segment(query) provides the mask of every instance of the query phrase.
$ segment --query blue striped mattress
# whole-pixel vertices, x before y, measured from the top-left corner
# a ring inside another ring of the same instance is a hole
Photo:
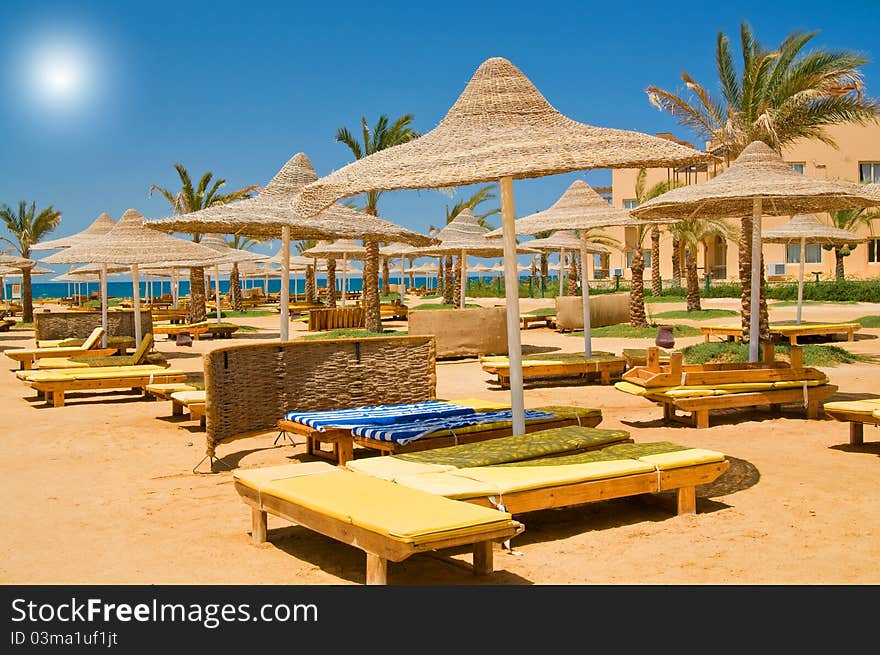
[[[320,431],[324,431],[329,428],[351,428],[355,426],[379,426],[439,419],[456,416],[472,415],[477,413],[475,409],[442,401],[426,401],[424,402],[389,405],[367,406],[347,409],[304,412],[291,411],[285,414],[285,419],[306,425]]]

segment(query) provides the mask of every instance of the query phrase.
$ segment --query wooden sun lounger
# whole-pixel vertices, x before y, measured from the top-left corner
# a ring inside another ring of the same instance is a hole
[[[78,369],[51,377],[33,379],[28,382],[29,386],[54,407],[64,407],[66,392],[74,391],[116,389],[129,389],[133,391],[143,393],[147,385],[154,383],[184,382],[188,377],[184,371],[163,369],[146,372],[139,367],[132,367],[138,369],[127,373],[117,369],[106,371],[84,370]]]
[[[195,389],[187,391],[177,391],[170,394],[170,399],[172,403],[172,415],[177,416],[184,416],[184,409],[188,410],[191,419],[199,421],[201,428],[205,429],[206,415],[206,398],[204,390],[198,390]]]
[[[415,452],[465,443],[471,443],[509,436],[512,432],[510,425],[494,428],[489,425],[471,427],[453,435],[448,431],[442,431],[435,435],[429,435],[405,444],[357,436],[353,435],[351,430],[342,428],[329,428],[323,432],[301,423],[281,418],[278,422],[278,428],[281,432],[305,437],[307,454],[329,460],[341,466],[354,458],[354,445],[376,451],[383,455]],[[599,409],[568,407],[569,412],[555,419],[537,422],[526,422],[526,434],[551,428],[575,425],[594,427],[601,423],[602,415]],[[533,408],[539,411],[553,412],[553,408]],[[331,450],[322,449],[322,444],[330,444]]]
[[[730,363],[726,364],[682,365],[683,353],[675,352],[670,355],[668,364],[660,364],[659,348],[653,347],[647,349],[647,366],[626,370],[618,389],[639,395],[662,406],[664,419],[681,422],[699,428],[709,427],[709,411],[769,405],[771,411],[781,411],[781,405],[798,403],[804,407],[807,419],[821,418],[823,402],[837,391],[838,387],[827,383],[824,373],[816,369],[802,366],[803,355],[801,347],[792,347],[790,363],[775,360],[775,352],[772,344],[763,344],[763,361],[751,364]],[[676,411],[690,412],[680,417]]]
[[[576,353],[529,355],[523,357],[522,375],[524,380],[547,378],[583,377],[591,380],[597,378],[601,384],[608,385],[615,379],[622,375],[626,367],[626,359],[609,353],[594,353],[590,359],[585,359],[582,352],[578,357]],[[503,388],[509,388],[510,380],[509,358],[498,356],[482,356],[480,361],[483,371],[496,375],[497,383]]]
[[[153,325],[153,332],[156,334],[162,334],[176,336],[177,334],[186,333],[190,334],[194,340],[198,341],[202,335],[209,334],[215,338],[229,338],[239,329],[239,325],[224,323],[219,324],[215,323],[206,322],[195,324],[187,324]]]
[[[828,416],[836,420],[849,423],[849,444],[854,445],[862,445],[864,441],[864,425],[880,426],[880,398],[851,401],[844,401],[825,403],[823,410]]]
[[[105,330],[100,327],[96,327],[80,346],[66,347],[56,347],[25,349],[12,349],[4,351],[5,356],[18,362],[20,370],[30,370],[34,368],[34,364],[41,358],[51,358],[85,356],[109,356],[116,352],[117,348],[100,349],[101,339]]]
[[[544,325],[542,326],[553,328],[556,324],[556,319],[555,315],[536,315],[524,314],[520,316],[521,329],[529,329],[533,324]]]
[[[254,545],[268,541],[267,513],[273,515],[362,550],[366,555],[366,585],[385,585],[388,581],[388,562],[399,562],[415,554],[469,545],[473,547],[473,570],[476,575],[487,575],[493,572],[493,543],[508,540],[522,532],[525,528],[508,513],[492,509],[474,507],[468,504],[400,486],[390,482],[338,469],[319,462],[272,468],[290,469],[280,479],[272,480],[270,469],[235,471],[235,488],[245,504],[251,508],[251,535]],[[400,526],[405,526],[413,514],[420,515],[419,527],[410,534],[401,535]],[[381,514],[371,511],[370,505],[381,504]],[[315,468],[315,463],[328,469]]]
[[[845,334],[847,341],[853,341],[855,332],[861,329],[861,324],[854,322],[850,323],[804,323],[800,325],[784,323],[770,323],[770,335],[790,340],[791,345],[798,345],[798,337],[822,335],[832,336]],[[707,343],[714,336],[718,336],[727,341],[740,341],[743,328],[739,325],[705,325],[699,327]]]

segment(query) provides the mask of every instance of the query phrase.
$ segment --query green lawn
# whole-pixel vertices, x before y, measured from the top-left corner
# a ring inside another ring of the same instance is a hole
[[[700,320],[718,318],[732,316],[738,316],[740,313],[734,310],[720,309],[706,309],[702,310],[689,312],[684,310],[676,310],[663,312],[651,315],[655,318],[682,319],[687,319]]]
[[[546,307],[544,308],[540,308],[526,312],[524,313],[527,315],[545,316],[549,315],[553,315],[556,313],[556,309],[553,307]]]
[[[655,338],[657,334],[658,330],[657,326],[650,326],[645,328],[633,327],[626,323],[591,329],[591,337],[643,338]],[[673,335],[677,337],[696,336],[701,334],[700,330],[694,327],[686,325],[675,325],[673,328]],[[567,333],[571,336],[578,336],[583,337],[583,330]]]
[[[303,336],[301,339],[306,340],[346,339],[350,339],[372,337],[395,336],[407,336],[407,331],[384,331],[380,333],[359,329],[338,329],[316,334]]]
[[[225,310],[221,312],[221,318],[260,317],[274,315],[278,315],[280,312],[273,310],[245,310],[241,311]],[[216,317],[216,312],[214,312],[214,316]]]
[[[858,304],[858,301],[850,300],[837,301],[827,300],[818,301],[816,300],[804,300],[802,303],[803,306],[810,305],[842,304]],[[782,301],[778,301],[770,303],[770,306],[775,307],[796,307],[799,303],[795,300],[786,300]]]
[[[733,362],[749,362],[749,347],[747,343],[735,342],[707,342],[688,346],[682,349],[685,363],[690,364]],[[804,358],[804,364],[808,366],[833,367],[838,365],[860,361],[873,361],[871,357],[855,354],[839,346],[827,345],[808,344],[802,346]],[[790,344],[776,344],[775,351],[777,359],[788,359],[790,351]]]
[[[255,332],[259,330],[259,328],[253,326],[245,325],[238,324],[239,330],[238,328],[238,332]]]
[[[856,322],[860,324],[865,328],[880,328],[880,316],[876,315],[868,315],[856,319],[852,322]]]
[[[686,303],[686,298],[683,296],[656,296],[658,297],[650,296],[646,296],[644,299],[646,304],[669,303]]]

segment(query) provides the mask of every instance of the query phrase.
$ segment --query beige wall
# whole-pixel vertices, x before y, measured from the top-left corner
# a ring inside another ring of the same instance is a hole
[[[815,140],[796,142],[783,150],[783,157],[787,162],[804,164],[804,174],[813,177],[859,181],[859,164],[863,162],[880,162],[880,125],[865,126],[848,125],[829,127],[826,132],[839,144],[837,149]],[[738,279],[738,249],[735,240],[727,243],[725,262],[718,259],[715,244],[700,248],[698,254],[699,275],[702,281],[707,261],[714,276],[734,281]],[[851,279],[880,277],[880,263],[868,263],[868,245],[860,244],[844,261],[847,278]],[[612,170],[612,202],[615,207],[624,207],[626,200],[635,198],[635,182],[638,170],[630,169]],[[815,271],[819,271],[821,279],[834,279],[835,259],[833,251],[821,250],[822,263],[804,265],[807,280],[813,280]],[[661,228],[661,250],[660,265],[661,275],[666,282],[672,277],[671,262],[672,241],[667,232]],[[763,252],[766,264],[786,262],[786,247],[781,244],[765,244]],[[710,165],[709,170],[678,175],[678,180],[687,183],[702,182],[721,170]],[[647,176],[647,188],[660,181],[669,179],[673,176],[669,169],[649,169]],[[632,230],[628,236],[623,228],[609,228],[605,232],[626,244],[626,250],[634,247]],[[616,251],[611,254],[611,267],[623,268],[625,278],[629,278],[631,272],[625,265],[625,253]],[[767,278],[797,280],[798,266],[795,262],[785,267],[785,276]],[[768,228],[784,224],[790,217],[764,217],[763,226]],[[871,230],[863,228],[858,231],[863,235],[880,237],[880,220],[875,220]],[[650,249],[650,239],[646,236],[643,248]],[[818,214],[820,220],[828,221],[828,214]],[[645,279],[650,279],[651,269],[646,267]],[[730,223],[738,228],[738,221],[734,220]]]

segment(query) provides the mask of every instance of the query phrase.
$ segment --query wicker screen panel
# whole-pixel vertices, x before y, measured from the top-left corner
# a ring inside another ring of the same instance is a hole
[[[35,312],[34,317],[35,341],[81,338],[87,338],[94,328],[102,325],[101,311],[80,311],[56,312]],[[126,336],[131,337],[135,336],[132,310],[108,310],[107,331],[108,336]],[[152,315],[151,310],[141,310],[142,335],[152,332]]]
[[[213,456],[216,445],[222,442],[274,429],[286,412],[348,408],[366,405],[418,402],[436,398],[436,353],[433,336],[356,338],[353,339],[278,342],[218,348],[205,355],[206,422],[207,454]]]

